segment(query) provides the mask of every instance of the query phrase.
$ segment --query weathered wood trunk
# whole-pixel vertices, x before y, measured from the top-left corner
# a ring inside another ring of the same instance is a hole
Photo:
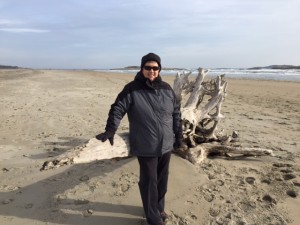
[[[112,147],[109,142],[110,141],[102,142],[94,138],[90,139],[88,143],[84,145],[76,147],[57,157],[53,159],[46,161],[42,166],[41,170],[45,170],[54,168],[59,167],[65,165],[81,163],[86,163],[98,160],[128,157],[129,155],[128,134],[121,134],[119,135],[115,135],[114,145]]]
[[[188,80],[193,72],[186,73],[184,72],[177,74],[173,87],[177,100],[182,106],[181,110],[182,116],[183,136],[185,145],[180,148],[175,150],[174,152],[193,163],[199,164],[209,156],[216,155],[228,157],[235,159],[243,157],[248,157],[268,155],[273,155],[272,151],[268,149],[254,148],[242,148],[233,146],[230,144],[239,140],[237,132],[233,132],[230,136],[223,135],[217,128],[219,123],[224,117],[221,113],[221,107],[226,95],[227,82],[224,75],[217,76],[215,79],[205,80],[208,71],[199,67],[197,76],[193,81]],[[129,156],[128,135],[123,134],[119,135],[115,135],[115,143],[112,147],[108,141],[103,143],[93,137],[86,145],[79,146],[56,158],[45,162],[40,170],[44,170],[57,167],[68,164],[77,163],[84,163],[99,160],[123,157]]]
[[[225,117],[221,114],[221,107],[226,95],[227,82],[224,80],[224,74],[208,81],[204,81],[208,71],[200,68],[198,70],[198,75],[194,82],[189,80],[190,73],[178,73],[174,83],[174,88],[177,99],[183,106],[181,110],[182,114],[183,130],[185,140],[189,147],[194,147],[198,144],[214,140],[215,141],[219,139],[217,132],[217,126],[220,120]],[[185,104],[183,101],[187,98]]]
[[[202,68],[198,68],[198,75],[194,81],[189,80],[191,73],[178,73],[176,78],[174,81],[174,89],[177,100],[181,103],[182,121],[184,140],[187,146],[176,150],[176,153],[194,163],[201,163],[206,158],[211,155],[217,155],[229,157],[236,159],[242,157],[269,155],[273,155],[272,150],[257,148],[242,148],[231,146],[231,143],[237,142],[239,138],[237,132],[233,132],[230,136],[223,135],[217,128],[219,123],[224,117],[221,113],[221,108],[226,96],[227,82],[224,75],[217,76],[216,78],[205,81],[208,71]]]

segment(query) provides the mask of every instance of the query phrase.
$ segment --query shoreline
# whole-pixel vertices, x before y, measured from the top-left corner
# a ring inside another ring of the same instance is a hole
[[[287,74],[286,75],[287,71],[281,70],[268,71],[260,70],[257,71],[247,70],[249,72],[245,73],[245,70],[227,70],[209,69],[208,76],[213,77],[224,74],[226,78],[235,79],[259,80],[270,80],[287,81],[300,82],[300,69],[296,74],[295,71],[289,73],[293,73],[291,74]],[[113,70],[94,70],[97,71],[107,73],[133,74],[137,74],[138,70],[134,70],[130,72],[127,70],[111,71]],[[183,72],[183,70],[162,70],[161,73],[162,76],[166,76],[168,75],[172,76],[176,76],[177,72]],[[193,72],[191,76],[196,76],[197,74],[196,70],[193,70]],[[187,70],[185,70],[185,72],[190,72]],[[278,71],[282,71],[279,74]]]
[[[274,76],[269,78],[265,77],[262,76],[265,75],[261,72],[262,73],[255,73],[251,78],[251,74],[247,76],[232,75],[227,73],[221,72],[218,73],[209,71],[207,77],[210,78],[215,78],[216,76],[224,74],[226,79],[241,80],[247,80],[252,81],[250,80],[259,81],[268,81],[289,82],[296,82],[296,83],[300,82],[300,76],[298,75],[280,75],[276,77]],[[32,69],[21,68],[17,69],[0,69],[0,74],[5,72],[12,73],[15,71],[58,71],[67,72],[74,71],[75,73],[80,72],[96,72],[100,74],[110,74],[114,75],[119,74],[129,76],[135,75],[139,71],[138,70],[130,72],[126,71],[127,70],[122,71],[118,71],[106,69],[73,69]],[[169,70],[166,74],[163,70],[161,76],[164,77],[175,77],[180,70],[175,70],[171,72]],[[197,75],[194,71],[191,77],[195,77]],[[261,76],[263,77],[257,77],[257,74],[263,75]],[[295,77],[292,80],[291,77]]]

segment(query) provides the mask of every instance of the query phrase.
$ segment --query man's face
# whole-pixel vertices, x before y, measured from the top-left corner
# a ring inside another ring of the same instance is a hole
[[[158,63],[155,61],[148,61],[148,63],[147,61],[143,67],[142,72],[145,78],[147,78],[151,81],[153,81],[157,76],[158,78],[159,71],[160,69]]]

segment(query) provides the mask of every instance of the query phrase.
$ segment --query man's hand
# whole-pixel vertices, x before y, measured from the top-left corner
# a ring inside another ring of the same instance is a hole
[[[108,139],[111,145],[113,146],[114,142],[114,134],[116,133],[112,132],[106,131],[103,133],[99,134],[95,136],[96,138],[97,139],[103,142],[104,142]]]
[[[173,147],[174,147],[175,150],[179,149],[182,145],[182,140],[180,139],[176,139]]]
[[[183,141],[182,135],[179,135],[175,137],[175,142],[173,146],[175,151],[178,150],[183,150],[187,149],[187,146]]]

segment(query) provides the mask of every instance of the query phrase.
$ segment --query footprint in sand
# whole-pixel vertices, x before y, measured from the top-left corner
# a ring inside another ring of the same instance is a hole
[[[248,184],[253,185],[255,185],[256,179],[253,177],[246,177],[245,180]]]
[[[29,203],[24,206],[26,207],[24,208],[29,209],[33,208],[34,204],[33,203]]]
[[[286,193],[287,195],[293,198],[295,198],[299,195],[298,194],[295,190],[288,190]]]
[[[219,186],[222,186],[226,183],[222,180],[217,180],[216,184]]]
[[[284,174],[283,177],[284,180],[289,180],[293,179],[297,177],[295,174],[289,173],[288,174]]]
[[[258,170],[253,168],[249,168],[249,172],[252,173],[260,174],[259,173],[259,171]]]
[[[217,217],[220,213],[220,209],[218,208],[210,208],[209,211],[210,216],[215,217]]]
[[[115,180],[112,184],[113,187],[117,189],[114,193],[113,196],[124,196],[128,190],[138,182],[138,178],[137,174],[133,173],[122,173],[120,178],[119,178],[116,183]]]
[[[267,194],[263,196],[262,199],[263,201],[269,205],[276,205],[277,204],[277,200],[275,198],[268,194]]]
[[[261,183],[264,183],[269,185],[270,183],[271,185],[271,180],[268,178],[263,178],[261,181]]]
[[[14,199],[4,199],[2,202],[3,206],[4,205],[8,204],[14,201]]]
[[[294,171],[292,170],[287,168],[285,169],[280,170],[280,172],[285,173],[292,173]]]
[[[252,201],[241,201],[243,202],[239,202],[237,205],[241,210],[245,212],[249,212],[253,211],[256,207],[256,202]]]
[[[281,163],[275,163],[274,162],[273,167],[281,168],[282,167],[292,167],[292,165],[291,164]]]
[[[294,186],[299,187],[300,187],[300,182],[298,181],[293,181]]]
[[[204,198],[207,202],[211,202],[215,199],[215,195],[211,194],[209,194],[205,193]]]

